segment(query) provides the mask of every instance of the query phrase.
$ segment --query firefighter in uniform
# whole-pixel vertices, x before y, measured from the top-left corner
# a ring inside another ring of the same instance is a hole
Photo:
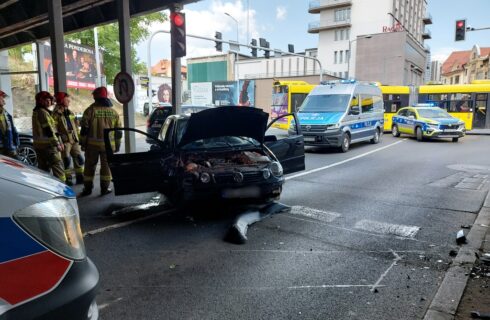
[[[65,170],[66,184],[70,186],[73,185],[72,177],[75,170],[76,184],[83,184],[83,171],[84,159],[79,142],[78,124],[75,118],[75,114],[69,109],[70,101],[70,96],[64,92],[59,92],[55,94],[56,104],[53,114],[56,124],[57,131],[64,145],[64,150],[62,153],[62,157]],[[74,170],[71,167],[71,161],[73,158],[73,164]]]
[[[61,153],[64,149],[63,143],[59,139],[56,129],[55,121],[52,116],[52,112],[48,108],[53,104],[53,98],[49,92],[41,91],[35,95],[36,105],[33,111],[32,119],[33,141],[33,145],[37,155],[39,169],[49,172],[52,171],[53,175],[64,182],[66,181],[65,176]]]
[[[108,93],[106,87],[98,87],[93,92],[94,103],[86,109],[82,117],[81,126],[80,139],[82,148],[85,152],[84,185],[84,189],[80,196],[86,196],[92,194],[94,176],[99,157],[101,163],[100,178],[101,196],[113,192],[109,187],[112,178],[107,159],[104,142],[104,129],[109,128],[120,128],[119,114],[112,107],[112,103],[108,98]],[[110,137],[112,149],[119,152],[122,135],[120,131],[113,131]]]
[[[17,152],[17,148],[19,145],[19,136],[15,126],[14,125],[12,117],[4,108],[5,104],[5,98],[8,97],[6,93],[0,90],[0,154],[8,156],[18,160]]]

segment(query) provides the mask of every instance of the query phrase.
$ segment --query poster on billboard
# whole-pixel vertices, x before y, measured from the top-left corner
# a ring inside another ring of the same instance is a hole
[[[164,83],[158,86],[157,97],[160,104],[167,105],[171,105],[172,103],[172,89],[171,85],[167,83]]]
[[[213,104],[216,106],[232,106],[237,105],[238,95],[238,89],[237,82],[231,81],[224,81],[220,82],[213,82]]]
[[[204,82],[200,83],[191,83],[191,101],[192,105],[202,106],[207,105],[211,105],[213,101],[213,95],[212,82]]]
[[[96,88],[96,68],[95,49],[90,47],[70,42],[65,42],[64,55],[67,83],[68,88],[88,89],[92,90]],[[49,85],[54,85],[52,60],[51,53],[51,49],[49,45],[44,45],[44,67],[48,75],[48,81]]]
[[[254,107],[255,105],[255,80],[240,80],[239,82],[240,94],[239,92],[238,105],[241,106],[249,106]]]

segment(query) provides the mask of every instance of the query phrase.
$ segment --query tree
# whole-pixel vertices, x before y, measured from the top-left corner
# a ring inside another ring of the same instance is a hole
[[[115,76],[120,70],[119,32],[117,23],[113,23],[98,27],[98,37],[99,47],[102,51],[104,70],[108,83],[112,83]],[[147,38],[150,34],[149,27],[153,22],[163,22],[168,19],[167,14],[158,12],[130,19],[130,23],[131,53],[132,69],[134,73],[146,73],[146,64],[138,59],[136,55],[136,45]],[[75,42],[93,47],[95,46],[93,29],[89,29],[71,34],[65,37],[68,41]]]

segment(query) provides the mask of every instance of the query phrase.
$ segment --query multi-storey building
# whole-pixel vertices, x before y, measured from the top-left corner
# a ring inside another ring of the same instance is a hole
[[[427,55],[428,49],[424,45],[424,40],[432,38],[425,26],[432,23],[432,18],[427,12],[427,0],[310,0],[309,7],[309,13],[320,15],[320,19],[309,24],[308,32],[319,34],[318,51],[318,57],[324,67],[338,76],[346,78],[351,76],[356,78],[377,76],[385,79],[365,79],[397,84],[418,84],[424,82],[424,74],[427,68]],[[359,49],[360,41],[369,52],[366,54]],[[391,79],[390,74],[396,74],[391,69],[396,69],[400,76]],[[389,42],[395,40],[395,44]],[[385,73],[379,71],[385,69]]]
[[[441,80],[445,84],[468,84],[475,80],[490,79],[490,48],[481,48],[476,45],[471,50],[461,51],[456,51],[452,52],[442,65]]]

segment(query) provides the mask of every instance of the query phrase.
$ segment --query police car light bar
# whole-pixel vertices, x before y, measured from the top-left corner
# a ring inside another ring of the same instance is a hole
[[[434,102],[428,102],[426,103],[421,103],[413,104],[413,107],[438,107],[438,104]]]

